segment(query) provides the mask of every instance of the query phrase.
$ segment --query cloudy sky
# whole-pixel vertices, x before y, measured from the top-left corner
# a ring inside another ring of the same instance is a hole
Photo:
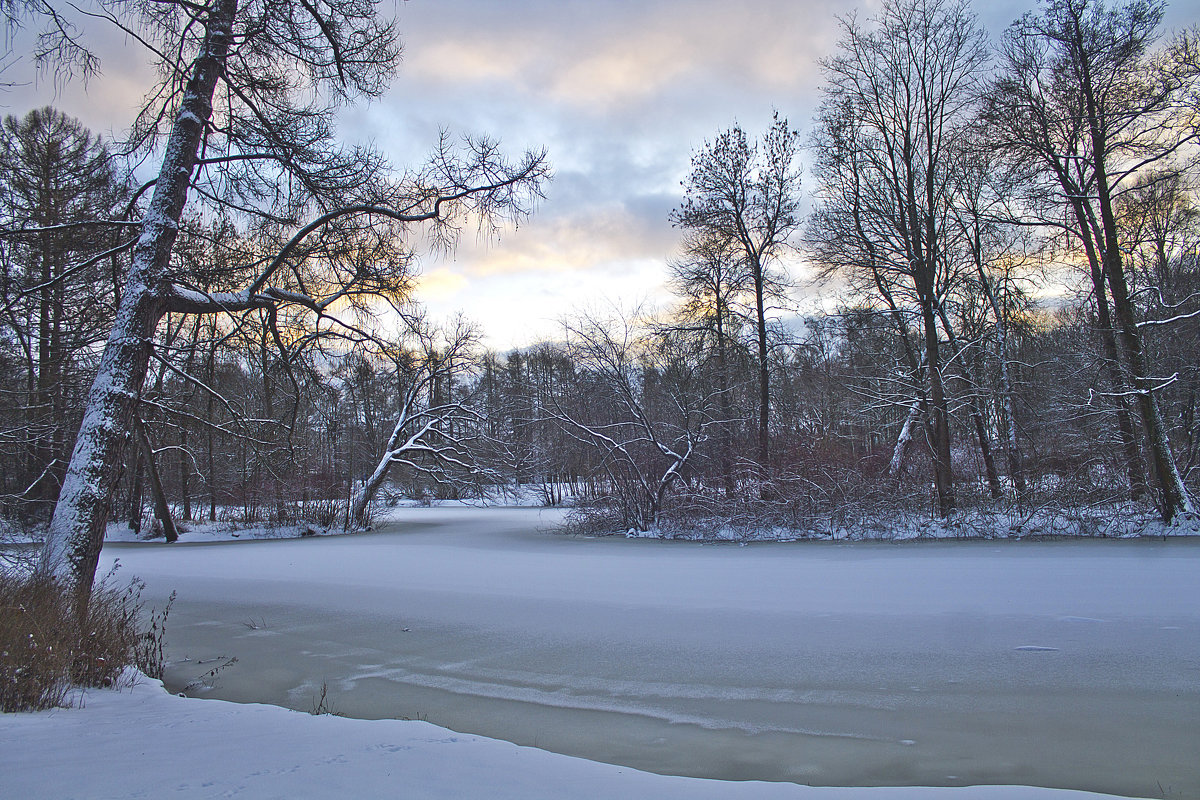
[[[404,59],[397,82],[383,99],[344,114],[341,135],[350,141],[372,141],[399,163],[421,162],[441,128],[497,136],[511,151],[547,146],[556,175],[534,217],[492,242],[480,242],[468,231],[453,257],[426,259],[418,296],[439,316],[461,311],[484,327],[490,345],[502,349],[555,333],[557,320],[575,308],[604,304],[665,303],[665,263],[675,252],[678,236],[666,216],[681,200],[680,180],[686,175],[692,151],[736,121],[752,134],[764,129],[776,109],[802,130],[808,130],[822,81],[818,60],[832,52],[840,34],[837,17],[851,13],[870,17],[878,1],[780,0],[401,0],[393,6],[403,36]],[[95,129],[119,136],[131,119],[148,77],[137,50],[100,31],[89,31],[104,57],[102,76],[87,86],[56,87],[21,74],[29,59],[17,62],[4,76],[21,84],[7,92],[5,113],[20,113],[50,101]],[[975,2],[982,23],[995,36],[1033,2]],[[1190,2],[1177,1],[1167,14],[1169,29],[1196,23],[1200,15]],[[816,302],[802,262],[793,263],[800,302]]]

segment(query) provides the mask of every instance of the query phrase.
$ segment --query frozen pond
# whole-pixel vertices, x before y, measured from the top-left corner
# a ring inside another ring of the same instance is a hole
[[[143,577],[151,603],[178,590],[168,632],[168,686],[178,691],[230,656],[239,660],[188,693],[311,710],[324,682],[333,711],[358,718],[419,717],[449,728],[661,773],[834,785],[1026,784],[1165,798],[1200,796],[1200,541],[1129,541],[722,545],[555,536],[541,531],[559,518],[533,509],[406,509],[376,534],[195,545],[107,545],[102,562],[120,558],[123,576]]]

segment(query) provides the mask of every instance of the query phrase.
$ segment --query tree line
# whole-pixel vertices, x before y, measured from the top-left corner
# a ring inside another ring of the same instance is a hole
[[[667,308],[572,314],[554,339],[505,353],[486,352],[467,321],[431,322],[412,297],[422,246],[451,247],[463,224],[492,228],[530,211],[551,171],[544,151],[509,158],[489,139],[443,135],[423,167],[399,169],[374,150],[339,146],[331,123],[341,105],[382,92],[400,53],[395,31],[366,0],[333,7],[218,0],[209,3],[116,4],[109,21],[151,43],[162,77],[124,142],[105,142],[51,107],[4,119],[0,170],[0,460],[0,510],[7,519],[49,524],[44,569],[88,585],[107,523],[120,518],[174,538],[177,521],[235,515],[244,521],[305,519],[362,528],[385,493],[451,498],[531,491],[548,504],[575,498],[604,530],[737,526],[812,530],[838,516],[867,520],[920,512],[951,521],[964,510],[1090,505],[1114,513],[1153,507],[1166,523],[1195,516],[1200,326],[1200,212],[1196,204],[1200,47],[1195,30],[1165,37],[1162,3],[1049,0],[989,42],[965,1],[888,0],[874,18],[845,17],[835,53],[823,61],[823,100],[809,131],[799,131],[780,113],[759,136],[734,125],[697,148],[669,223],[680,231],[679,253],[666,268],[678,302]],[[96,68],[67,19],[49,4],[5,5],[15,21],[45,20],[39,55],[83,74]],[[811,264],[830,310],[801,317],[790,306],[797,262]],[[148,181],[134,167],[150,157],[161,166]]]

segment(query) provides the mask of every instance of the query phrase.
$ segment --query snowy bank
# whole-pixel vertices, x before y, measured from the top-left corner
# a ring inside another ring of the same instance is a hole
[[[483,798],[523,800],[581,798],[797,798],[801,800],[848,800],[866,796],[874,800],[1071,800],[1112,796],[1086,792],[1010,786],[947,788],[815,788],[783,783],[731,782],[664,776],[560,755],[477,736],[458,734],[425,722],[394,720],[359,720],[330,716],[314,716],[273,706],[180,698],[167,693],[160,682],[140,677],[131,688],[120,691],[88,691],[80,708],[0,716],[0,789],[10,798],[290,798],[328,797]]]

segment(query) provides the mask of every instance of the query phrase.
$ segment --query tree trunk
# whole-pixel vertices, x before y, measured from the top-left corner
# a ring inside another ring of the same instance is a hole
[[[893,454],[888,469],[888,477],[898,486],[903,468],[903,464],[911,445],[913,434],[913,428],[921,417],[921,399],[916,399],[912,403],[893,450]]]
[[[909,438],[904,440],[905,429],[903,429],[894,449],[892,462],[889,466],[889,477],[894,478],[895,484],[898,488],[904,458],[911,444],[912,431],[909,422],[915,425],[918,420],[923,420],[927,441],[932,445],[935,438],[932,420],[929,411],[929,402],[924,386],[923,374],[926,363],[924,353],[919,361],[910,342],[908,328],[903,315],[892,293],[876,265],[872,254],[871,269],[873,279],[878,290],[888,306],[891,318],[896,326],[913,386],[917,396],[915,400],[917,413],[910,412],[910,416],[905,424]]]
[[[990,439],[977,398],[972,398],[971,405],[971,414],[985,467],[985,473],[989,488],[990,495],[993,500],[998,500],[1004,497],[991,449]]]
[[[767,330],[765,311],[765,284],[762,264],[756,257],[753,264],[756,310],[757,339],[759,362],[759,408],[758,431],[758,460],[760,469],[764,475],[769,471],[769,376]]]
[[[1159,507],[1165,523],[1170,524],[1179,513],[1195,514],[1195,510],[1188,491],[1177,469],[1149,374],[1124,275],[1120,252],[1117,242],[1115,222],[1110,210],[1106,212],[1107,188],[1101,190],[1101,204],[1106,236],[1111,242],[1104,255],[1105,270],[1111,290],[1122,341],[1136,392],[1136,400],[1142,423],[1154,481],[1157,489]]]
[[[132,469],[127,512],[128,527],[136,534],[140,534],[142,525],[144,490],[143,480],[144,470],[144,453],[139,447],[132,455]]]
[[[151,338],[161,314],[161,305],[144,284],[127,288],[89,396],[77,441],[43,549],[39,569],[85,594],[89,594],[101,548],[120,463],[132,428],[134,414],[146,372]]]
[[[717,341],[717,355],[719,407],[722,418],[719,427],[720,467],[723,486],[726,498],[733,498],[736,493],[733,471],[733,452],[731,427],[732,421],[732,408],[729,395],[729,383],[726,338],[724,328],[724,309],[718,304],[716,325]]]
[[[213,431],[214,421],[214,404],[213,395],[211,390],[215,390],[216,330],[216,325],[215,321],[210,324],[210,342],[207,363],[206,381],[210,391],[205,391],[206,403],[205,429],[206,437],[206,464],[208,495],[209,502],[208,517],[210,522],[216,522],[217,488],[217,477],[215,469],[214,435]]]
[[[966,362],[966,355],[962,349],[946,314],[944,304],[939,304],[938,313],[947,336],[952,353],[957,360],[962,379],[970,396],[970,413],[985,468],[985,474],[991,498],[995,500],[1001,499],[1003,494],[991,449],[991,442],[976,393],[977,388]]]
[[[1004,440],[1008,470],[1018,496],[1023,496],[1026,490],[1026,483],[1020,455],[1015,421],[1014,396],[1009,373],[1007,324],[990,281],[982,266],[977,263],[977,270],[989,304],[996,318],[997,344],[997,355],[999,360],[1001,399],[1000,407],[1001,425],[1004,431]]]
[[[211,118],[213,93],[231,44],[237,0],[216,0],[207,15],[204,41],[196,58],[169,137],[152,198],[132,258],[130,270],[97,373],[86,402],[83,420],[39,562],[38,572],[76,590],[84,598],[90,596],[119,465],[130,436],[135,409],[145,376],[153,335],[164,310],[160,284],[166,274],[205,124]]]
[[[951,461],[951,447],[947,404],[941,370],[937,324],[933,308],[932,287],[927,287],[921,298],[926,357],[926,369],[930,391],[930,411],[933,439],[930,443],[934,453],[934,481],[937,498],[939,516],[945,518],[950,516],[956,508]]]
[[[1118,348],[1106,291],[1103,268],[1091,230],[1091,226],[1081,201],[1076,201],[1072,204],[1087,259],[1096,303],[1097,325],[1101,339],[1105,367],[1113,393],[1119,431],[1121,438],[1131,500],[1140,500],[1146,492],[1145,468],[1137,442],[1127,396],[1127,385],[1121,371]]]
[[[348,519],[354,528],[365,529],[369,523],[369,517],[370,503],[387,477],[392,461],[390,452],[381,461],[372,473],[364,482],[362,486],[353,493],[348,514]]]
[[[170,510],[155,459],[153,449],[144,425],[141,420],[135,417],[134,422],[135,432],[145,465],[151,488],[152,499],[155,507],[155,515],[162,527],[167,544],[177,542],[178,534]]]
[[[1157,489],[1159,507],[1165,523],[1170,524],[1179,513],[1195,514],[1189,493],[1176,467],[1149,373],[1124,272],[1119,238],[1105,168],[1105,146],[1094,115],[1089,105],[1094,156],[1096,161],[1097,187],[1104,241],[1103,266],[1112,297],[1121,340],[1136,393],[1136,402],[1141,418],[1154,483]],[[1090,100],[1090,88],[1085,74],[1085,87]]]
[[[1134,386],[1154,482],[1157,486],[1159,507],[1165,522],[1170,524],[1179,513],[1195,514],[1190,496],[1175,465],[1148,371],[1123,268],[1122,257],[1107,171],[1108,141],[1100,118],[1105,114],[1103,88],[1098,92],[1092,81],[1092,60],[1084,56],[1078,62],[1082,93],[1087,116],[1097,195],[1100,207],[1104,273],[1111,291],[1121,339]],[[1087,53],[1079,15],[1073,18],[1076,49],[1080,54]]]
[[[180,435],[179,470],[180,491],[182,503],[182,516],[185,521],[191,521],[192,517],[189,482],[190,466],[188,452],[188,433],[185,428],[181,428]]]

